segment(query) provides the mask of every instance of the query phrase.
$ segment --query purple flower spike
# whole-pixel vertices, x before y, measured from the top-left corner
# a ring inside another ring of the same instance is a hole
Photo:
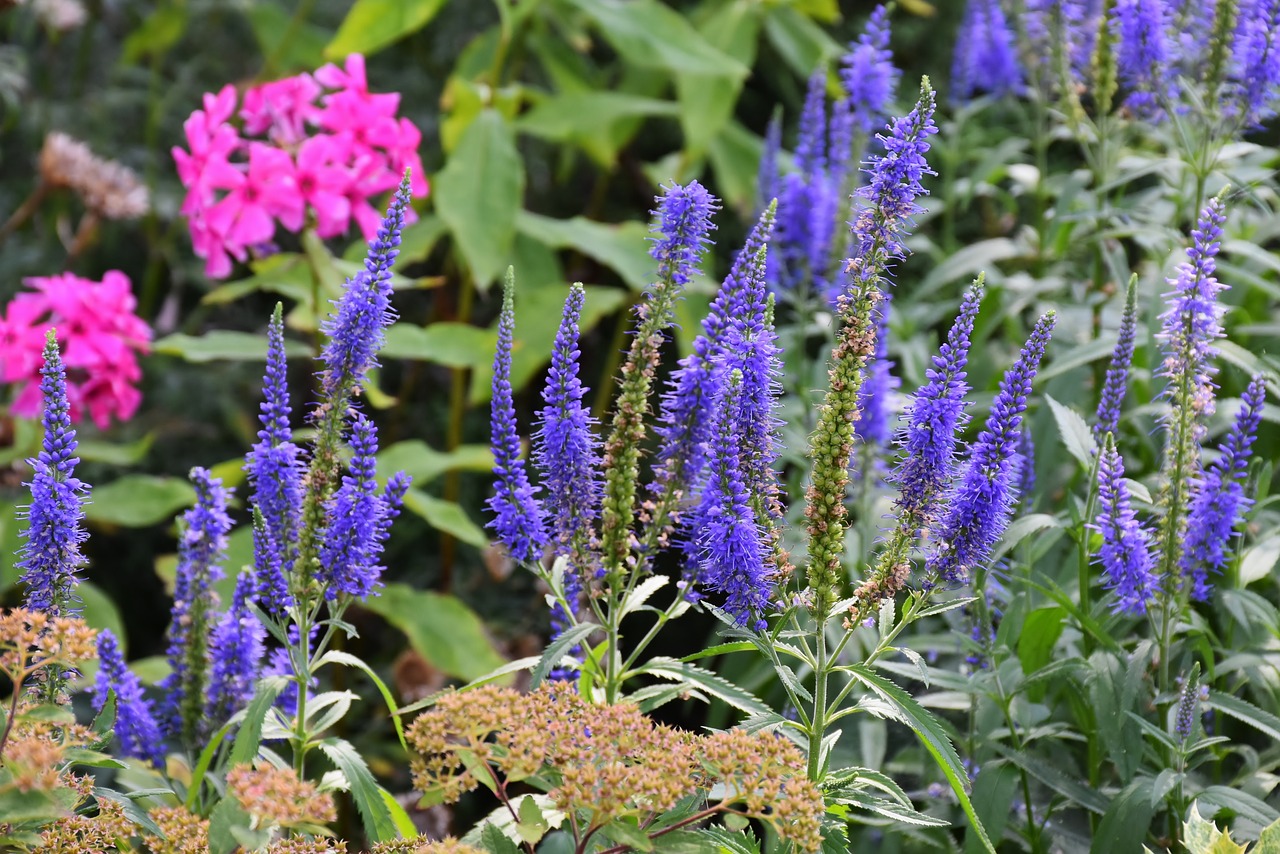
[[[1150,532],[1139,522],[1130,504],[1128,488],[1125,483],[1123,462],[1113,443],[1107,440],[1099,457],[1099,509],[1094,528],[1102,534],[1103,542],[1096,556],[1105,574],[1104,586],[1116,595],[1115,610],[1131,614],[1143,614],[1160,589],[1159,579],[1155,571],[1156,560]]]
[[[740,626],[751,622],[756,629],[763,628],[762,614],[769,602],[769,590],[760,530],[748,502],[749,498],[742,475],[739,454],[742,442],[735,416],[739,406],[742,378],[736,371],[730,378],[718,403],[714,435],[714,453],[706,486],[703,491],[698,515],[701,525],[696,541],[700,562],[700,579],[709,589],[726,594],[725,610],[734,616]]]
[[[1280,0],[1254,0],[1240,3],[1232,43],[1229,77],[1232,82],[1232,107],[1247,127],[1255,128],[1275,115],[1276,93],[1280,86]]]
[[[405,213],[410,201],[410,178],[406,172],[374,239],[370,241],[363,270],[347,282],[341,299],[335,302],[335,310],[321,327],[329,340],[322,354],[325,367],[321,383],[324,398],[332,403],[362,383],[368,371],[377,365],[376,355],[384,341],[384,329],[394,321],[395,314],[391,306],[391,270],[397,255]]]
[[[758,171],[759,211],[768,208],[771,202],[780,196],[778,158],[781,148],[781,114],[775,112],[767,127]]]
[[[877,276],[886,275],[892,262],[905,257],[906,249],[898,237],[912,224],[912,217],[922,210],[915,200],[927,192],[920,183],[924,176],[936,174],[929,167],[924,155],[929,151],[928,137],[938,131],[933,121],[935,95],[927,80],[923,82],[920,100],[907,116],[894,120],[889,126],[890,133],[876,135],[886,149],[884,155],[871,155],[868,160],[869,184],[858,191],[858,196],[863,202],[853,224],[854,259],[851,268],[852,283],[859,285]]]
[[[190,476],[196,493],[196,504],[184,514],[182,520],[173,608],[168,634],[167,654],[172,671],[162,684],[165,689],[162,722],[167,734],[189,746],[205,733],[209,723],[204,717],[209,635],[216,599],[211,584],[224,575],[218,564],[224,556],[231,524],[227,511],[228,494],[220,479],[212,477],[207,469],[192,468]]]
[[[503,305],[499,322],[497,347],[493,371],[491,407],[491,439],[494,455],[495,493],[488,501],[488,505],[495,515],[488,525],[499,541],[504,544],[513,559],[526,563],[536,562],[548,540],[542,510],[527,476],[517,429],[510,375],[514,332],[513,277],[509,270],[504,286]]]
[[[282,617],[292,602],[285,573],[296,557],[295,540],[301,517],[303,465],[300,448],[291,441],[289,394],[287,384],[287,363],[284,347],[282,311],[278,305],[268,330],[267,368],[264,380],[264,401],[261,405],[259,440],[248,454],[245,465],[251,489],[251,500],[262,521],[254,527],[255,574],[258,600],[269,613]]]
[[[1116,345],[1105,378],[1097,409],[1093,435],[1100,444],[1107,433],[1117,435],[1122,406],[1128,385],[1128,375],[1134,354],[1137,324],[1136,289],[1136,275],[1130,281],[1127,291],[1125,307],[1122,315]]]
[[[213,630],[209,643],[210,665],[210,682],[207,693],[206,716],[215,728],[220,726],[253,698],[256,680],[259,676],[264,649],[265,629],[249,607],[253,595],[254,579],[249,573],[238,575],[231,608],[220,619]]]
[[[1223,335],[1220,320],[1224,310],[1216,297],[1224,287],[1214,276],[1225,214],[1221,201],[1213,198],[1202,212],[1196,229],[1192,231],[1193,244],[1187,251],[1188,261],[1179,266],[1177,278],[1169,281],[1175,289],[1167,296],[1169,307],[1162,316],[1163,328],[1158,337],[1164,347],[1164,361],[1159,373],[1170,381],[1165,394],[1171,401],[1188,407],[1196,417],[1211,414],[1214,410],[1213,358],[1218,351],[1212,343]],[[1203,425],[1196,424],[1196,438],[1203,434]],[[1180,399],[1185,384],[1187,398],[1184,402]]]
[[[955,451],[960,433],[967,421],[965,397],[969,387],[966,381],[966,369],[971,336],[983,294],[982,280],[978,280],[967,292],[946,341],[932,360],[934,366],[926,372],[927,381],[915,394],[902,419],[904,424],[897,437],[902,448],[901,461],[891,478],[899,485],[900,493],[895,505],[902,518],[916,520],[909,533],[914,537],[940,515],[937,499],[952,476],[955,465]]]
[[[1120,80],[1131,91],[1125,104],[1137,114],[1154,119],[1162,116],[1161,97],[1172,99],[1177,95],[1176,77],[1169,73],[1170,49],[1167,39],[1169,27],[1167,4],[1162,0],[1115,0],[1111,21],[1112,29],[1117,39],[1117,67]]]
[[[49,330],[44,348],[41,387],[44,403],[42,422],[44,432],[41,451],[35,459],[28,460],[34,471],[30,485],[32,500],[26,512],[27,527],[23,534],[26,540],[17,567],[23,570],[21,579],[26,588],[24,603],[27,608],[45,613],[52,617],[67,616],[77,612],[75,590],[78,580],[76,574],[86,563],[80,548],[88,536],[82,525],[84,496],[89,487],[74,476],[77,444],[75,432],[71,427],[64,369],[54,331]]]
[[[540,413],[540,426],[535,437],[534,460],[545,488],[544,508],[552,528],[552,541],[557,554],[569,554],[576,539],[589,538],[590,526],[598,516],[602,485],[599,473],[599,443],[592,431],[594,422],[583,402],[587,390],[579,378],[579,321],[585,298],[583,286],[576,283],[570,291],[555,342],[543,397],[545,404]]]
[[[143,695],[141,683],[124,661],[114,634],[107,628],[99,633],[97,640],[99,668],[95,683],[93,706],[96,713],[100,713],[106,705],[110,692],[115,691],[116,713],[114,732],[119,741],[119,755],[147,760],[157,767],[163,767],[164,757],[160,732],[150,704]]]
[[[936,547],[929,556],[928,567],[947,583],[963,582],[985,561],[1007,525],[1013,502],[1013,458],[1020,440],[1020,426],[1035,375],[1052,333],[1055,317],[1051,311],[1040,318],[1016,362],[1004,376],[984,428],[972,449],[969,461],[960,481],[948,500],[948,511],[939,529]]]
[[[1242,398],[1242,406],[1232,429],[1222,442],[1217,459],[1208,467],[1193,489],[1189,511],[1185,544],[1180,567],[1184,577],[1191,584],[1192,598],[1204,602],[1210,593],[1209,574],[1220,574],[1228,559],[1228,545],[1252,501],[1244,495],[1244,483],[1266,396],[1266,386],[1261,376],[1254,376]]]
[[[351,426],[349,442],[354,453],[348,474],[343,476],[341,485],[326,508],[326,527],[320,552],[320,567],[316,577],[325,585],[325,597],[333,601],[340,593],[363,599],[378,589],[384,567],[378,563],[389,528],[389,512],[398,510],[399,502],[408,486],[407,477],[402,474],[388,482],[388,495],[378,494],[376,479],[377,432],[373,423],[358,413]]]
[[[710,243],[709,234],[712,229],[711,216],[718,207],[714,198],[695,180],[684,186],[674,184],[665,190],[655,213],[658,221],[654,230],[660,235],[653,238],[650,254],[658,263],[659,278],[677,288],[683,288],[698,271],[696,266],[705,246]]]
[[[893,65],[893,56],[889,49],[890,32],[887,7],[879,5],[872,13],[863,32],[842,59],[841,79],[848,98],[855,125],[863,134],[868,134],[884,121],[899,84],[901,71]]]
[[[957,102],[965,102],[981,91],[997,96],[1018,93],[1022,89],[1023,72],[1014,46],[1014,35],[998,0],[969,0],[956,41],[952,70],[952,97]]]

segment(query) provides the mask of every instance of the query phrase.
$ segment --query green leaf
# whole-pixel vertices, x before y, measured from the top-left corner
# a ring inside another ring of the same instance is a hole
[[[1240,562],[1239,575],[1241,584],[1247,585],[1270,575],[1280,558],[1280,536],[1272,536],[1250,546],[1243,554]]]
[[[572,627],[565,630],[549,645],[539,660],[531,675],[530,685],[531,689],[537,688],[553,669],[558,666],[563,658],[573,647],[586,640],[588,636],[600,627],[589,623]]]
[[[279,676],[261,678],[257,685],[257,692],[247,708],[234,741],[229,761],[231,765],[251,764],[257,756],[261,742],[263,725],[267,714],[272,708],[277,698],[289,684],[289,679]]]
[[[515,236],[516,213],[521,207],[524,184],[523,164],[515,146],[513,129],[495,109],[487,108],[480,112],[466,129],[443,169],[433,183],[432,197],[438,214],[446,223],[478,287],[486,288],[506,266]]]
[[[639,291],[649,285],[655,273],[654,263],[648,252],[648,228],[645,224],[633,221],[616,224],[604,224],[581,217],[558,219],[523,210],[517,214],[516,225],[519,232],[555,249],[569,249],[581,253],[616,272],[632,290]]]
[[[263,56],[276,58],[276,71],[303,70],[313,70],[323,63],[323,49],[330,35],[325,29],[304,21],[295,21],[280,3],[269,2],[247,4],[241,8],[252,29]]]
[[[490,542],[485,532],[469,516],[464,508],[457,503],[432,496],[416,488],[410,488],[405,495],[404,502],[406,508],[422,518],[435,528],[451,535],[461,541],[478,548],[485,548]]]
[[[1262,830],[1257,845],[1252,854],[1280,854],[1280,820],[1269,825]]]
[[[1068,451],[1083,467],[1086,471],[1092,468],[1096,451],[1096,446],[1090,429],[1082,416],[1073,409],[1057,401],[1049,395],[1044,395],[1053,413],[1063,443]]]
[[[137,793],[126,794],[107,787],[95,786],[93,793],[96,799],[113,801],[121,806],[125,815],[133,822],[148,833],[163,839],[165,835],[148,814],[136,801]],[[173,794],[167,790],[159,789],[156,793]],[[4,814],[1,806],[0,814]]]
[[[733,74],[713,75],[684,72],[676,75],[676,88],[681,125],[686,140],[685,147],[689,157],[696,158],[704,152],[711,140],[718,136],[732,118],[743,83],[742,77]],[[699,29],[711,44],[749,67],[755,60],[762,6],[755,3],[726,3],[715,10],[700,24]]]
[[[191,775],[185,805],[188,811],[196,811],[203,781],[221,744],[235,724],[228,722],[216,731],[201,751]]]
[[[121,52],[122,63],[126,65],[136,65],[143,57],[162,55],[172,48],[183,36],[186,30],[189,18],[189,11],[184,5],[173,3],[163,3],[153,10],[138,27],[134,29],[124,41]]]
[[[727,203],[745,216],[753,210],[757,203],[757,178],[763,146],[763,140],[734,120],[730,120],[718,135],[709,141],[707,155]]]
[[[480,834],[480,839],[484,850],[492,854],[520,854],[520,848],[504,834],[502,830],[495,824],[491,822],[486,822]]]
[[[1050,606],[1032,610],[1023,623],[1017,642],[1018,657],[1021,662],[1024,673],[1034,673],[1049,662],[1058,639],[1061,635],[1065,624],[1066,610],[1056,606]]]
[[[389,472],[403,471],[411,477],[414,483],[420,486],[449,471],[491,472],[493,467],[492,449],[486,444],[465,444],[447,452],[435,450],[421,440],[406,440],[389,446],[377,456],[378,471]]]
[[[369,55],[426,26],[445,4],[445,0],[355,0],[333,39],[324,49],[324,57],[329,60],[340,60],[353,53]]]
[[[715,48],[677,11],[655,0],[567,0],[592,20],[612,46],[627,62],[642,67],[706,74],[746,77],[750,70],[746,66]]]
[[[398,838],[399,832],[385,801],[382,792],[364,760],[351,744],[344,740],[335,738],[327,738],[318,742],[318,746],[342,773],[347,781],[350,793],[360,816],[366,833],[373,842],[391,841]]]
[[[666,657],[654,657],[636,669],[636,673],[646,673],[662,678],[684,683],[717,698],[735,708],[753,715],[767,714],[771,711],[763,702],[749,692],[709,671],[691,664],[685,663]]]
[[[419,835],[418,829],[405,809],[390,792],[379,786],[379,792],[401,838],[411,839]]]
[[[448,595],[414,589],[400,583],[392,583],[385,586],[379,595],[363,603],[364,607],[380,615],[405,634],[414,650],[433,666],[450,677],[469,680],[482,676],[504,664],[505,660],[494,649],[478,616],[460,600]]]
[[[194,504],[195,492],[188,482],[179,478],[137,474],[131,474],[94,489],[90,501],[85,507],[86,518],[93,523],[118,525],[130,528],[146,527],[170,519],[177,511]]]
[[[438,216],[428,214],[420,217],[418,221],[405,226],[402,230],[400,250],[398,258],[401,268],[408,263],[425,261],[438,241],[443,237],[447,230],[446,225]]]
[[[996,742],[992,744],[1000,755],[1021,768],[1044,785],[1066,798],[1071,802],[1100,815],[1106,811],[1109,801],[1105,795],[1070,777],[1050,763],[1034,761]]]
[[[109,629],[116,636],[122,656],[125,652],[125,633],[124,622],[119,610],[109,596],[93,583],[82,581],[76,588],[76,594],[81,598],[83,605],[83,618],[90,627],[98,630]]]
[[[635,824],[634,820],[620,819],[611,822],[600,831],[613,841],[627,848],[642,852],[651,852],[655,849],[654,841],[650,839],[647,833]]]
[[[249,831],[252,823],[252,817],[241,806],[235,798],[227,797],[219,801],[209,818],[208,843],[210,854],[231,854],[239,848],[239,842],[235,830]]]
[[[803,78],[808,78],[816,67],[824,64],[843,53],[843,47],[828,35],[821,27],[789,5],[778,4],[770,8],[764,22],[765,32],[771,44],[796,74]]]
[[[1216,691],[1211,691],[1206,705],[1257,729],[1274,741],[1280,742],[1280,718],[1253,705],[1245,700]]]
[[[725,854],[760,854],[760,845],[749,830],[737,832],[732,832],[722,828],[714,827],[709,827],[698,832],[708,837],[722,849]]]
[[[593,137],[621,119],[654,116],[675,116],[678,111],[677,105],[670,101],[623,92],[601,91],[581,91],[565,93],[543,99],[532,109],[521,116],[515,125],[518,131],[556,142],[577,141]]]
[[[1116,852],[1138,850],[1147,835],[1154,811],[1150,801],[1151,779],[1141,777],[1136,779],[1112,801],[1099,824],[1090,849],[1093,854],[1109,854]]]
[[[974,783],[972,798],[975,809],[989,834],[997,840],[1002,837],[1011,812],[1010,807],[1021,776],[1016,766],[1003,763],[984,763]],[[976,854],[982,850],[976,835],[967,835],[965,848],[966,854]]]
[[[317,662],[316,670],[324,663],[329,662],[346,665],[360,670],[368,676],[378,689],[383,698],[389,712],[401,746],[404,750],[408,751],[401,721],[396,712],[397,706],[390,690],[383,680],[374,672],[370,666],[361,659],[349,653],[338,650],[330,650]]]
[[[1227,810],[1232,814],[1260,826],[1266,826],[1280,820],[1280,813],[1264,801],[1246,792],[1219,785],[1206,787],[1196,798],[1201,807],[1210,806],[1214,808],[1208,815],[1212,817],[1222,810]]]
[[[900,720],[915,731],[921,743],[933,757],[937,765],[949,782],[982,845],[982,849],[992,854],[996,852],[971,802],[966,789],[967,774],[953,745],[936,719],[896,684],[860,664],[851,664],[846,669],[874,692],[879,698],[896,709]]]
[[[134,465],[144,459],[154,442],[155,433],[149,433],[134,442],[125,444],[89,439],[78,442],[77,453],[82,460],[102,463],[118,466]]]
[[[155,342],[152,347],[156,353],[178,357],[190,363],[204,363],[220,360],[265,362],[268,342],[266,337],[249,333],[226,330],[215,330],[198,337],[178,333],[167,336]],[[287,356],[309,358],[311,354],[309,348],[299,342],[286,340],[285,347]]]
[[[386,342],[380,352],[380,357],[433,362],[456,368],[471,368],[492,362],[496,345],[496,336],[491,330],[458,322],[439,322],[423,327],[401,321],[386,329]]]

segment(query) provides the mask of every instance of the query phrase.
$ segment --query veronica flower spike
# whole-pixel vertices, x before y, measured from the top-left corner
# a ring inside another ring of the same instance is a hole
[[[542,502],[552,530],[552,542],[557,555],[583,550],[590,537],[590,527],[598,515],[601,486],[598,470],[599,460],[598,442],[592,430],[593,420],[583,401],[587,390],[579,378],[579,334],[578,325],[585,299],[585,291],[580,283],[570,289],[555,342],[543,397],[545,404],[540,413],[540,425],[534,441],[534,462],[540,473],[546,494]]]
[[[1104,574],[1104,586],[1116,595],[1115,610],[1130,614],[1143,614],[1160,589],[1151,534],[1138,520],[1131,506],[1128,488],[1124,480],[1124,466],[1110,434],[1106,434],[1100,454],[1098,471],[1099,509],[1093,528],[1102,534],[1102,543],[1096,555]]]
[[[494,456],[495,493],[487,502],[494,515],[488,525],[514,560],[528,564],[537,563],[548,540],[542,508],[528,479],[518,434],[510,376],[514,329],[514,272],[509,269],[504,281],[503,302],[499,321],[497,347],[493,369],[491,407],[491,439]]]
[[[948,502],[948,510],[938,530],[937,543],[928,560],[928,568],[946,583],[966,582],[973,571],[984,563],[1007,525],[1014,498],[1013,463],[1020,439],[1020,426],[1034,378],[1052,333],[1056,315],[1050,312],[1040,318],[1016,362],[1004,376],[984,428],[971,451],[969,461]]]
[[[206,704],[206,715],[214,726],[220,726],[252,699],[264,652],[265,628],[250,608],[255,583],[251,574],[243,573],[237,577],[231,606],[214,627],[209,643],[210,675]]]
[[[32,499],[26,513],[27,527],[23,535],[26,539],[17,567],[23,570],[21,579],[26,588],[24,604],[29,609],[46,613],[51,617],[68,616],[78,611],[74,590],[78,580],[76,574],[86,563],[80,548],[87,537],[82,524],[84,495],[88,487],[75,477],[77,439],[71,424],[65,372],[54,330],[49,330],[44,348],[41,386],[44,402],[42,421],[44,432],[41,450],[36,458],[28,461],[34,471],[30,485]]]
[[[162,723],[167,735],[193,746],[209,725],[204,715],[208,668],[207,653],[216,604],[212,583],[223,576],[219,564],[225,553],[231,521],[227,513],[228,494],[220,479],[212,477],[208,470],[198,467],[191,470],[191,478],[196,494],[196,504],[182,516],[177,572],[167,651],[171,674],[164,680],[165,700],[161,713]]]
[[[1116,345],[1106,373],[1093,428],[1094,437],[1099,443],[1107,433],[1117,435],[1122,406],[1128,385],[1129,372],[1134,354],[1137,324],[1136,287],[1137,275],[1133,274],[1127,287],[1125,304],[1121,319]]]
[[[768,603],[769,595],[760,531],[748,502],[749,498],[742,476],[739,453],[742,443],[735,417],[742,388],[742,373],[733,371],[718,403],[714,435],[715,452],[711,460],[708,481],[702,495],[699,516],[702,525],[696,539],[700,561],[700,580],[713,590],[727,594],[725,609],[741,625],[752,624],[758,631],[764,627],[762,614]]]
[[[120,755],[147,760],[157,767],[163,766],[162,738],[150,704],[143,695],[141,683],[125,662],[114,634],[107,628],[98,633],[97,648],[100,665],[95,681],[93,704],[95,711],[101,713],[111,693],[115,693],[116,711],[114,732],[119,742]]]
[[[1256,374],[1242,396],[1242,405],[1233,427],[1223,441],[1216,458],[1193,488],[1191,499],[1181,571],[1191,588],[1191,597],[1197,601],[1205,601],[1210,591],[1209,574],[1220,574],[1228,561],[1228,545],[1251,501],[1244,495],[1244,483],[1266,396],[1266,387],[1262,377]]]
[[[884,118],[897,90],[902,72],[894,66],[892,54],[889,49],[890,32],[887,7],[881,3],[872,13],[863,32],[842,59],[841,79],[846,92],[856,128],[863,134],[869,134]]]
[[[261,520],[254,528],[255,570],[258,600],[266,611],[279,616],[286,612],[292,600],[285,572],[296,556],[294,541],[301,521],[303,464],[300,449],[291,439],[289,394],[287,384],[287,364],[284,347],[282,308],[278,303],[268,329],[267,365],[264,380],[264,401],[261,405],[259,439],[248,455],[245,467],[252,492],[251,501]]]

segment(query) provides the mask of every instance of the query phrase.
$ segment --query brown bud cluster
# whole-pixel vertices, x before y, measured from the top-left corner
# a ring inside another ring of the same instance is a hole
[[[345,841],[322,838],[311,839],[299,837],[276,842],[267,847],[266,854],[346,854],[347,850]]]
[[[439,840],[433,840],[421,835],[414,839],[393,841],[375,844],[368,854],[485,854],[484,850],[466,844],[450,837]]]
[[[794,745],[771,734],[736,731],[702,736],[655,724],[633,705],[593,705],[565,685],[546,684],[528,695],[494,685],[445,696],[411,725],[406,735],[415,754],[411,762],[416,790],[451,802],[483,782],[503,795],[509,782],[548,780],[547,792],[558,808],[570,814],[575,833],[585,835],[619,818],[634,817],[643,825],[693,793],[720,802],[706,813],[733,812],[770,822],[782,837],[795,841],[800,851],[820,848],[819,818],[823,809],[822,794],[806,780],[804,759]]]
[[[97,814],[93,816],[83,815],[73,815],[55,822],[42,832],[39,850],[48,854],[83,854],[87,852],[128,851],[130,838],[136,834],[136,825],[126,816],[122,805],[114,801],[103,799],[98,802]]]
[[[150,835],[144,837],[148,850],[153,854],[200,854],[209,850],[208,834],[209,822],[191,813],[181,806],[159,807],[150,812],[149,816],[164,834],[164,839]]]
[[[45,137],[38,164],[41,178],[50,187],[71,189],[78,194],[91,212],[107,219],[119,220],[140,218],[149,211],[149,193],[134,172],[120,163],[96,156],[86,144],[64,133],[52,132]]]

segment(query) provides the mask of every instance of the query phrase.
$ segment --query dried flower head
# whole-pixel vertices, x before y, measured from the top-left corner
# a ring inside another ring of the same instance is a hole
[[[332,795],[318,791],[315,783],[299,779],[294,771],[288,768],[236,766],[229,771],[226,779],[228,791],[261,825],[270,824],[285,826],[304,824],[323,824],[336,820],[336,810]]]
[[[89,210],[105,218],[117,220],[139,218],[150,210],[148,191],[133,171],[119,163],[96,156],[86,144],[64,133],[52,132],[46,136],[39,158],[38,168],[43,181],[51,187],[68,188],[79,194]],[[60,6],[79,5],[61,0]]]
[[[38,850],[52,854],[84,854],[88,852],[129,851],[129,840],[136,834],[136,827],[132,820],[125,814],[123,805],[113,800],[99,799],[97,806],[97,815],[76,814],[57,820],[42,832]]]
[[[163,839],[152,835],[143,836],[149,851],[153,854],[200,854],[209,850],[208,835],[209,821],[193,814],[181,806],[159,807],[148,815],[164,835]]]
[[[302,837],[296,837],[271,844],[266,850],[267,854],[347,854],[346,841],[322,838],[309,839]]]
[[[475,848],[452,837],[447,837],[438,840],[422,835],[412,839],[400,840],[375,844],[370,850],[369,854],[485,854],[484,849]]]

